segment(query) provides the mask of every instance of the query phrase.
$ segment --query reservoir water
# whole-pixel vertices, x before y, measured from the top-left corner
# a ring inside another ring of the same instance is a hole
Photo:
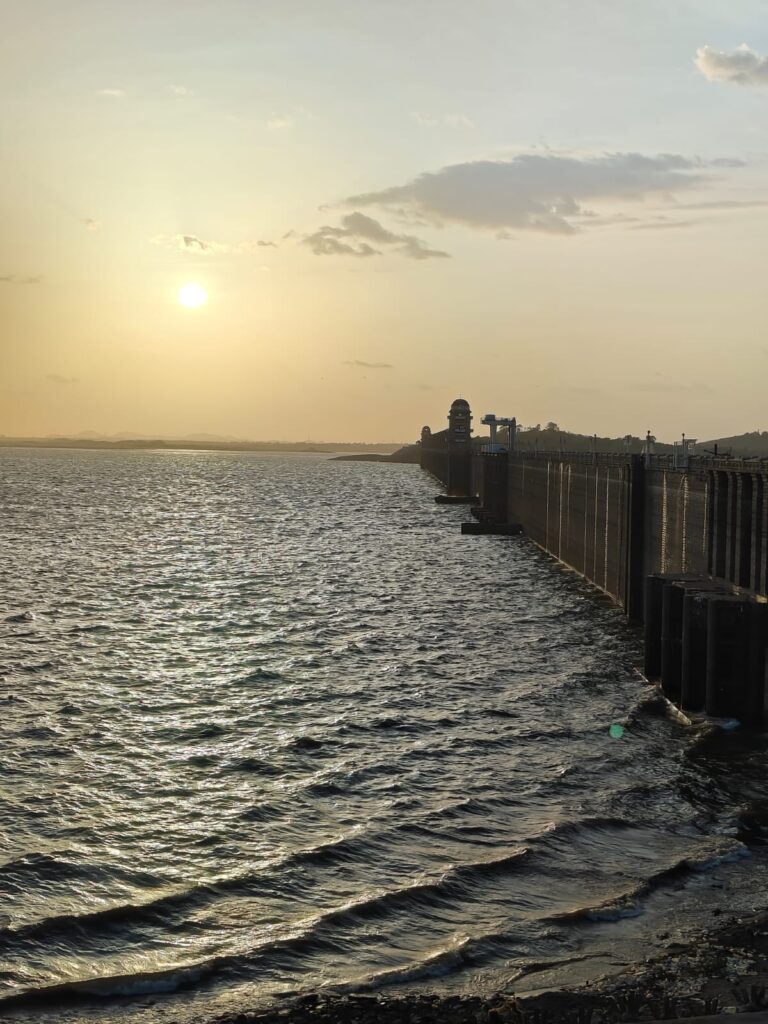
[[[733,734],[707,740],[670,718],[637,673],[641,641],[612,606],[521,538],[468,538],[458,532],[465,510],[434,505],[435,483],[415,466],[334,462],[323,456],[172,452],[0,450],[0,1020],[200,1020],[221,1010],[319,986],[428,987],[449,991],[517,988],[597,977],[696,934],[720,910],[727,913],[760,907],[766,879],[762,848],[764,740]]]

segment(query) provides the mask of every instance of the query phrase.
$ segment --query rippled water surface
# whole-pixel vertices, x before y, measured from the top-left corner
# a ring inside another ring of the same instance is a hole
[[[458,526],[466,510],[434,505],[435,482],[413,466],[334,462],[318,456],[130,452],[0,451],[2,613],[0,663],[0,996],[61,987],[42,1009],[7,1003],[7,1013],[49,1020],[178,1017],[323,984],[430,985],[456,989],[532,984],[563,969],[580,976],[619,965],[695,929],[717,905],[750,908],[765,880],[756,832],[747,837],[732,792],[759,794],[766,762],[758,739],[741,742],[738,751],[699,749],[687,729],[665,717],[636,673],[639,642],[614,609],[519,538],[462,538]]]

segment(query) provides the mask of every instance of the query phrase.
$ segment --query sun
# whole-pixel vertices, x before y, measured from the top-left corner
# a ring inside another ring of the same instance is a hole
[[[178,293],[178,300],[180,304],[187,308],[194,309],[198,308],[204,304],[208,299],[208,295],[206,291],[200,284],[193,282],[188,282],[181,287]]]

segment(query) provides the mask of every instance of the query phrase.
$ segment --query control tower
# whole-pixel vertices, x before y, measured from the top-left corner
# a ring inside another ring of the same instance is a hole
[[[449,426],[448,431],[448,441],[449,447],[468,447],[470,442],[472,417],[469,404],[464,398],[458,398],[452,403],[448,417]]]

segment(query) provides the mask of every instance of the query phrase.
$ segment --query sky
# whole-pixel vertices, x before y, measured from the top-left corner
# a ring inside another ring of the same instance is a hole
[[[393,441],[416,439],[424,423],[441,430],[454,397],[468,398],[478,421],[484,411],[591,434],[718,437],[768,427],[765,411],[768,225],[768,13],[766,0],[396,0],[160,0],[5,0],[0,54],[0,433],[13,436],[73,435],[86,431],[172,437],[203,433],[258,440]],[[194,307],[179,302],[179,290],[191,283],[206,301]]]

